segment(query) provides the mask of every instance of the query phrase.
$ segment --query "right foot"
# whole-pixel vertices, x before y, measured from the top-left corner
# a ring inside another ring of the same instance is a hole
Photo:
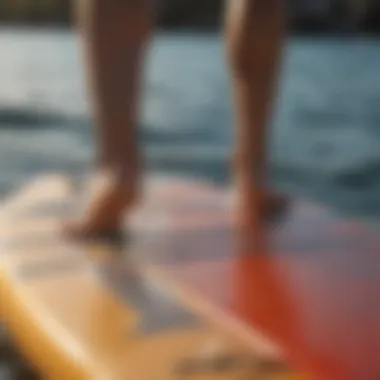
[[[239,199],[239,203],[237,207],[238,221],[243,224],[248,224],[252,221],[256,220],[261,221],[274,217],[282,213],[288,204],[288,199],[285,197],[270,191],[263,190],[261,191],[257,191],[243,190],[241,194],[238,194]]]
[[[245,252],[264,252],[267,250],[266,231],[266,221],[283,213],[286,209],[289,202],[287,198],[272,192],[264,190],[254,190],[246,188],[247,189],[241,189],[238,195],[238,204],[236,209],[237,215],[237,223],[239,234],[239,238],[241,250]]]
[[[105,238],[118,233],[122,230],[124,216],[134,207],[137,202],[138,194],[138,188],[137,181],[133,179],[130,181],[113,176],[109,173],[98,173],[90,185],[84,209],[81,214],[77,219],[64,223],[63,230],[64,236],[70,239],[83,240],[89,238]]]

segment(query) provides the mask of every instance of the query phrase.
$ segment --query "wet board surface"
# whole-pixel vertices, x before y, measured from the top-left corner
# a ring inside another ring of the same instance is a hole
[[[248,327],[244,308],[230,273],[233,256],[230,224],[227,219],[228,207],[224,194],[204,184],[170,179],[148,181],[146,201],[130,221],[132,240],[125,250],[93,243],[82,245],[62,240],[58,232],[61,219],[78,211],[78,198],[74,196],[72,187],[65,177],[50,175],[28,184],[3,202],[0,212],[0,317],[6,326],[13,342],[28,361],[47,379],[168,380],[241,380],[245,379],[270,380],[291,380],[304,379],[285,363],[277,346],[263,336],[255,326],[256,320]],[[263,289],[257,288],[249,301],[265,309],[267,301],[255,298]],[[240,316],[230,314],[235,306],[237,311],[241,308],[244,325],[240,326]],[[241,289],[254,285],[240,283]],[[226,313],[231,319],[221,318]],[[210,305],[212,310],[205,308],[206,303]],[[275,311],[276,303],[269,307]]]

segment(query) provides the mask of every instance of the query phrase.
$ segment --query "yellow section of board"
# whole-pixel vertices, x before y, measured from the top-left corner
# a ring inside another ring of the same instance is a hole
[[[0,237],[1,241],[0,262],[0,315],[17,347],[25,357],[46,379],[57,380],[221,380],[242,380],[246,378],[261,380],[295,380],[300,378],[290,374],[286,368],[277,372],[259,370],[260,360],[235,340],[210,326],[199,323],[195,325],[178,325],[151,333],[143,333],[140,328],[142,317],[141,311],[118,295],[99,278],[94,270],[94,260],[86,249],[60,240],[58,232],[58,211],[55,216],[41,211],[50,201],[62,206],[71,194],[70,184],[62,177],[52,176],[35,181],[5,202],[0,214]],[[207,367],[208,363],[214,363],[217,358],[227,358],[221,366],[236,359],[234,366],[221,368]]]

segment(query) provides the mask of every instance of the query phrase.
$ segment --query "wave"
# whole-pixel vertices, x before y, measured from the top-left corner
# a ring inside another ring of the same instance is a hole
[[[66,126],[81,124],[88,124],[88,119],[66,114],[62,112],[45,109],[39,109],[35,107],[21,106],[18,107],[0,106],[0,130],[21,130],[25,129],[29,130],[32,129],[39,130],[46,129],[51,130],[65,125]]]

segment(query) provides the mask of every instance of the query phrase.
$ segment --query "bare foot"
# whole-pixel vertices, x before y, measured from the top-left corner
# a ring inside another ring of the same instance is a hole
[[[268,238],[267,222],[280,215],[286,210],[289,202],[287,198],[272,192],[268,191],[251,190],[245,189],[238,195],[239,201],[237,208],[237,216],[240,250],[247,252],[258,252],[265,253],[268,249]]]
[[[136,180],[129,181],[125,179],[120,179],[109,173],[98,173],[88,186],[88,193],[86,197],[84,209],[78,219],[66,222],[63,226],[63,235],[71,239],[103,238],[109,238],[116,235],[121,232],[125,213],[129,211],[136,205],[138,196],[138,184]]]
[[[259,197],[258,203],[258,207],[259,213],[263,218],[269,218],[277,216],[283,212],[288,206],[289,202],[287,198],[279,194],[272,192],[268,191],[266,192],[262,192]]]
[[[255,188],[251,185],[246,185],[243,183],[238,186],[236,197],[237,195],[237,218],[239,223],[246,224],[252,221],[264,221],[272,218],[283,212],[288,204],[288,199],[285,197],[266,189],[259,189]]]

